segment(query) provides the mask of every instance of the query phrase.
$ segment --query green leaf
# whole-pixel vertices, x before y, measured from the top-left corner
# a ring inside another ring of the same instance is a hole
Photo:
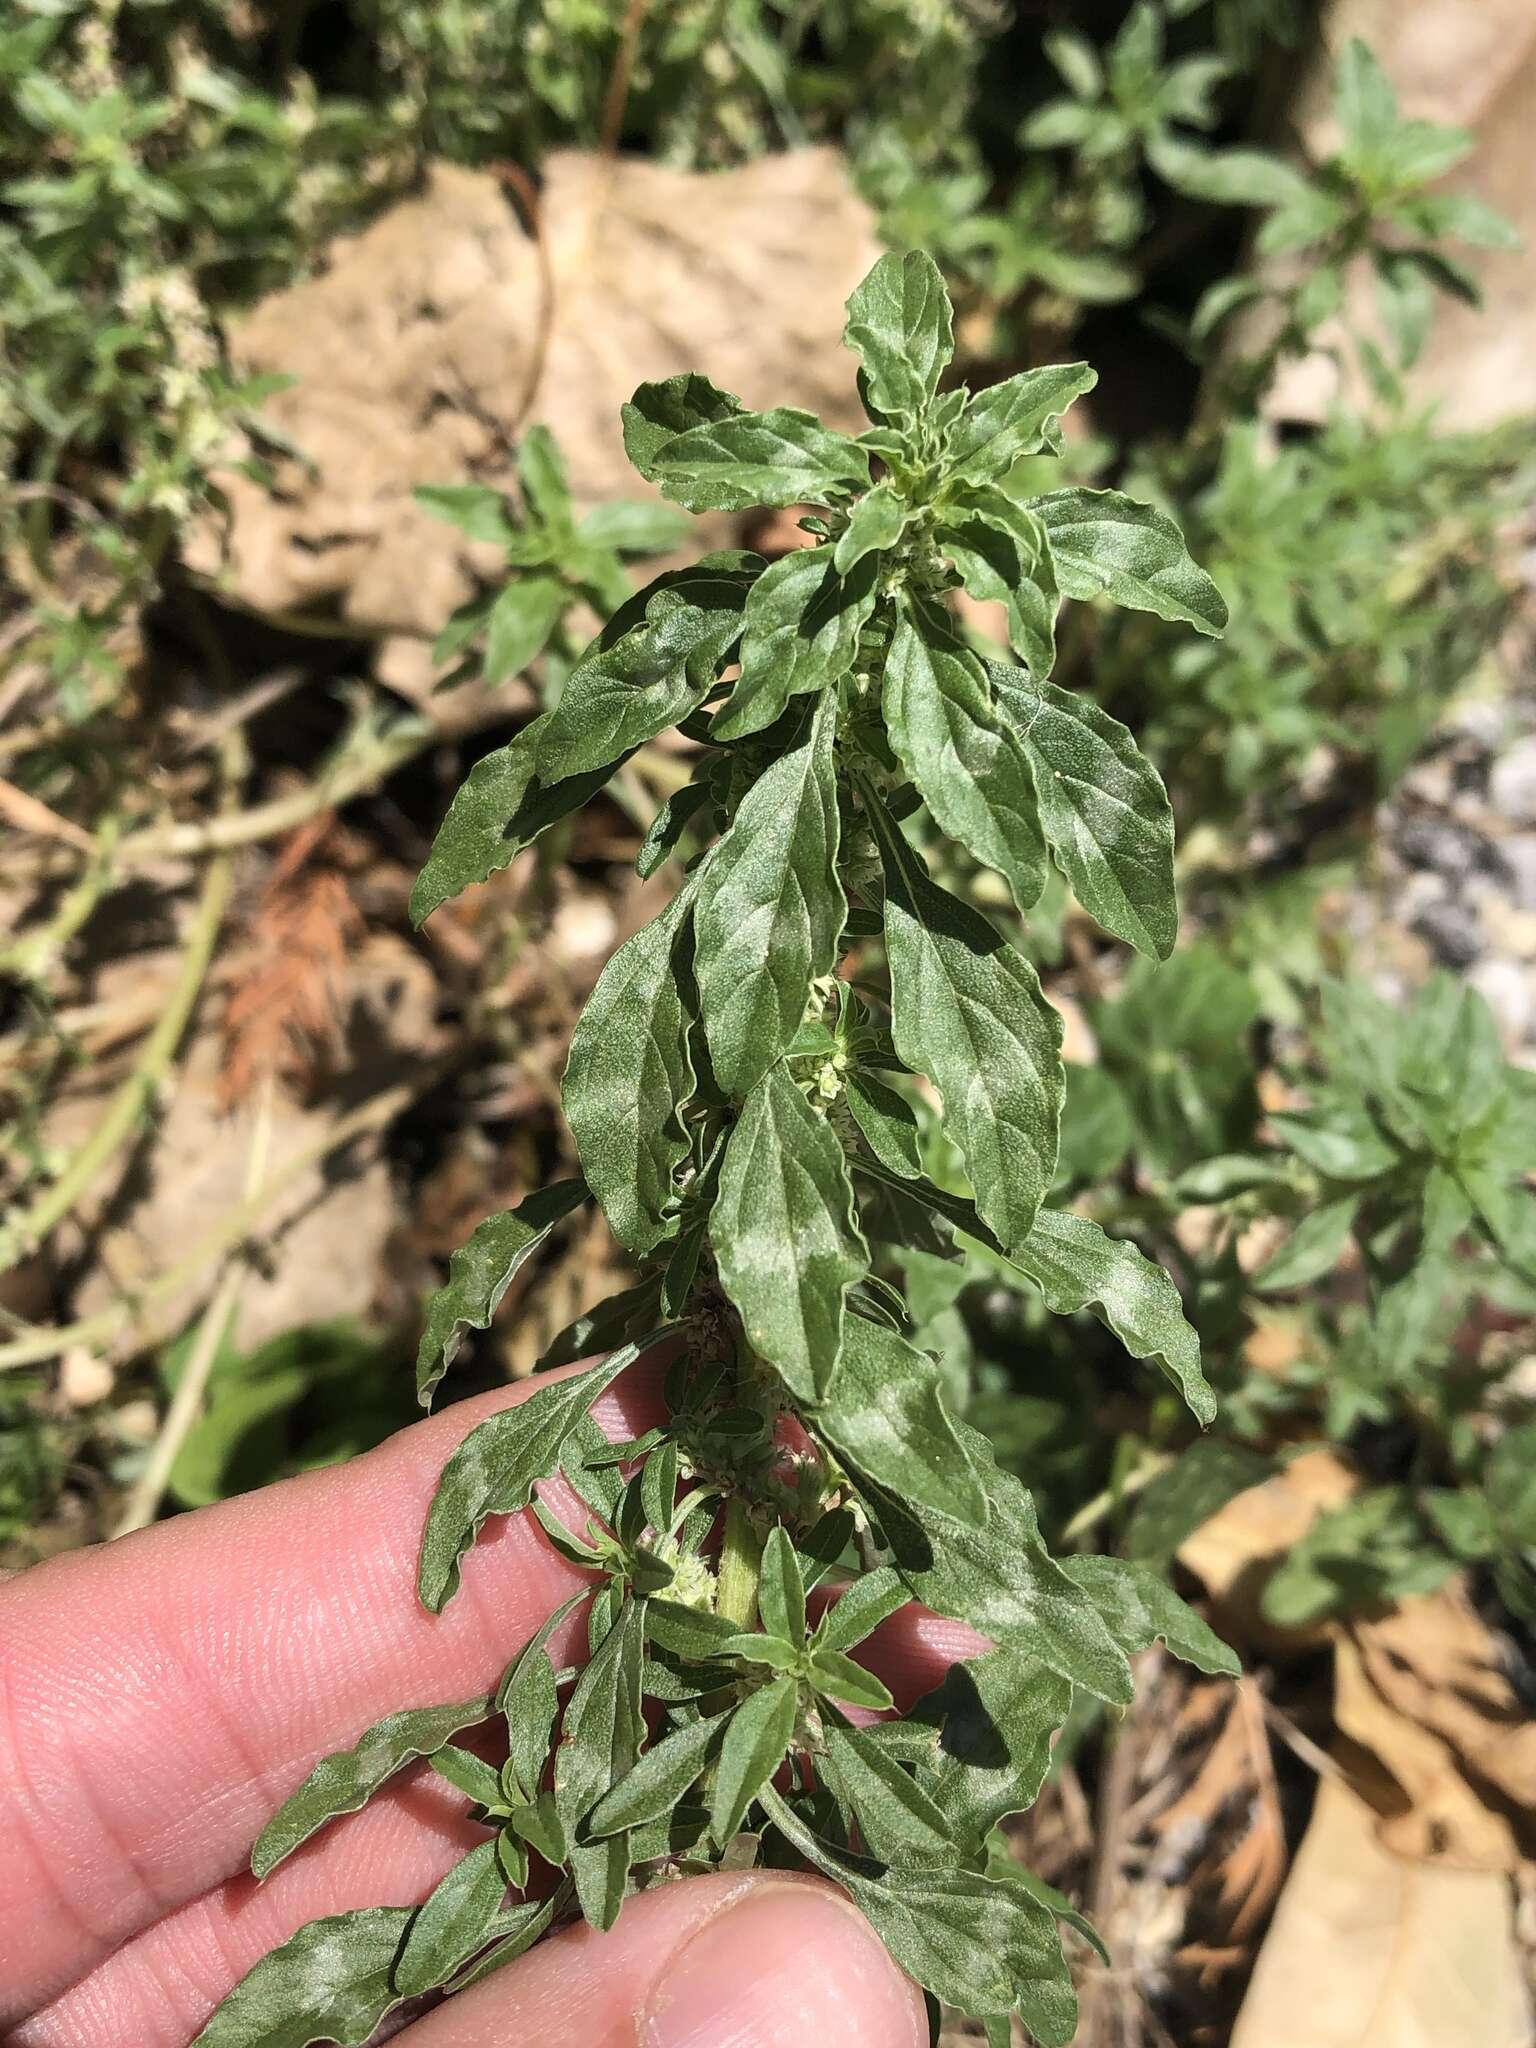
[[[892,252],[881,257],[850,296],[844,342],[862,358],[873,418],[914,418],[926,408],[954,351],[950,300],[941,274],[930,256],[916,251],[901,255]]]
[[[994,707],[982,662],[957,642],[903,616],[896,628],[884,670],[882,697],[885,725],[896,753],[933,814],[949,836],[1006,877],[1018,908],[1026,911],[1038,900],[1046,877],[1045,849],[1029,764],[1011,722]]]
[[[513,1277],[562,1219],[588,1197],[587,1185],[578,1178],[562,1181],[529,1196],[512,1211],[483,1219],[466,1245],[451,1255],[448,1281],[431,1298],[418,1352],[416,1368],[418,1400],[428,1407],[436,1386],[455,1358],[466,1330],[488,1328]]]
[[[683,1724],[647,1749],[633,1768],[600,1800],[587,1821],[587,1833],[599,1837],[641,1826],[668,1815],[702,1774],[725,1733],[729,1716],[720,1714]]]
[[[562,1889],[545,1899],[528,1901],[505,1910],[498,1916],[493,1928],[494,1945],[472,1965],[455,1979],[450,1989],[456,1994],[483,1980],[524,1954],[547,1929],[564,1902],[565,1894]]]
[[[1030,2028],[1048,2048],[1065,2048],[1076,2026],[1076,2001],[1051,1914],[1019,1887],[1002,1884],[977,1872],[893,1868],[878,1878],[859,1869],[818,1838],[769,1786],[761,1800],[775,1827],[816,1869],[849,1892],[900,1967],[941,2001],[980,2014],[1006,2014],[1018,2003]]]
[[[855,1728],[832,1726],[826,1730],[826,1761],[841,1794],[857,1815],[866,1851],[883,1862],[955,1860],[956,1845],[944,1815],[908,1772],[875,1742]]]
[[[1081,903],[1105,929],[1143,952],[1163,960],[1171,954],[1177,935],[1173,816],[1163,782],[1127,729],[1089,699],[1051,684],[1036,685],[1021,671],[1003,663],[987,663],[998,707],[1014,722],[1032,768],[1041,822],[1058,864]]]
[[[1396,93],[1387,75],[1368,45],[1358,37],[1352,38],[1339,58],[1334,75],[1334,104],[1348,146],[1360,153],[1374,152],[1390,136],[1398,121]]]
[[[434,1772],[475,1804],[494,1813],[505,1809],[505,1798],[500,1775],[493,1766],[477,1755],[450,1743],[432,1752],[428,1760]]]
[[[1061,1560],[1061,1568],[1090,1596],[1122,1649],[1130,1656],[1150,1647],[1154,1640],[1162,1639],[1171,1653],[1210,1675],[1241,1676],[1241,1665],[1235,1654],[1170,1588],[1160,1574],[1145,1566],[1113,1557],[1075,1556]]]
[[[331,1818],[359,1810],[383,1783],[406,1765],[439,1749],[456,1734],[489,1718],[493,1702],[481,1697],[457,1703],[400,1711],[385,1718],[367,1730],[351,1748],[326,1756],[269,1820],[252,1850],[251,1869],[257,1878],[263,1878]]]
[[[1089,1308],[1116,1335],[1135,1359],[1155,1358],[1202,1426],[1214,1420],[1217,1400],[1201,1369],[1199,1336],[1185,1318],[1180,1294],[1170,1276],[1128,1241],[1109,1238],[1096,1223],[1067,1211],[1041,1210],[1025,1242],[1014,1250],[1013,1261],[1040,1289],[1052,1314],[1069,1315]]]
[[[908,1068],[928,1076],[942,1096],[944,1128],[960,1149],[975,1191],[978,1211],[1006,1248],[1024,1240],[1054,1173],[1064,1081],[1060,1059],[1061,1019],[1044,1001],[1035,971],[978,912],[930,882],[894,825],[866,791],[866,805],[879,837],[886,876],[885,930],[892,985],[892,1027],[897,1053]]]
[[[834,963],[847,906],[836,873],[839,827],[835,762],[836,700],[830,692],[818,700],[796,743],[768,767],[744,797],[731,827],[702,868],[695,916],[696,978],[701,1012],[716,1078],[734,1096],[743,1099],[790,1045],[804,1017],[812,980],[828,974]]]
[[[648,453],[649,470],[642,471],[669,497],[693,513],[713,510],[737,512],[753,508],[825,502],[829,498],[870,486],[868,455],[852,440],[823,426],[810,412],[780,407],[761,413],[736,412],[688,429]]]
[[[521,673],[543,649],[560,618],[573,596],[561,578],[551,575],[527,574],[513,577],[496,597],[487,619],[483,680],[491,685]]]
[[[457,528],[473,540],[507,546],[518,538],[519,529],[502,493],[489,487],[476,485],[452,486],[423,485],[412,490],[412,499],[425,510]]]
[[[889,1712],[894,1706],[894,1699],[884,1683],[850,1656],[821,1644],[814,1647],[809,1658],[808,1669],[810,1680],[817,1692],[838,1704],[858,1706],[874,1712]]]
[[[881,1491],[874,1505],[896,1567],[916,1598],[937,1612],[966,1623],[1000,1643],[1018,1643],[1073,1684],[1116,1704],[1132,1698],[1127,1661],[1090,1597],[1045,1550],[1031,1496],[1015,1478],[997,1467],[986,1439],[961,1422],[955,1428],[987,1485],[989,1514],[982,1529],[918,1502]]]
[[[1050,1765],[1053,1736],[1066,1722],[1072,1704],[1072,1688],[1064,1678],[1044,1665],[1025,1644],[1005,1644],[962,1664],[952,1665],[941,1685],[918,1701],[907,1719],[934,1728],[936,1739],[935,1766],[925,1782],[953,1837],[965,1851],[977,1852],[997,1822],[1034,1804]]]
[[[824,1613],[814,1635],[818,1650],[847,1652],[863,1641],[889,1617],[911,1601],[909,1593],[892,1567],[882,1566],[853,1580]]]
[[[778,1677],[748,1696],[730,1718],[718,1759],[711,1803],[711,1835],[722,1848],[740,1831],[749,1807],[769,1782],[788,1750],[795,1730],[798,1703],[798,1687],[793,1677]]]
[[[550,783],[617,760],[688,716],[707,696],[719,668],[742,631],[747,578],[728,572],[690,571],[666,578],[647,598],[642,621],[613,638],[606,632],[570,673],[556,708],[540,723],[536,747],[537,773]]]
[[[616,1238],[632,1252],[647,1253],[676,1232],[676,1172],[690,1152],[680,1113],[694,1090],[694,1076],[687,1043],[687,1019],[675,961],[697,885],[690,877],[665,911],[618,949],[604,969],[574,1028],[562,1088],[562,1101],[588,1184],[601,1204]]]
[[[872,1153],[888,1170],[904,1178],[915,1179],[921,1174],[916,1117],[907,1100],[869,1073],[855,1072],[845,1077],[844,1093],[848,1108]]]
[[[572,532],[572,504],[566,465],[553,435],[542,423],[527,427],[517,450],[517,465],[524,504],[533,520],[557,537],[564,538]]]
[[[770,1069],[748,1097],[728,1141],[710,1227],[723,1287],[742,1316],[748,1343],[779,1372],[796,1399],[815,1402],[832,1378],[842,1346],[845,1290],[865,1274],[869,1258],[857,1228],[844,1155],[837,1137],[779,1066]]]
[[[572,1596],[550,1615],[514,1659],[498,1687],[495,1704],[506,1720],[508,1739],[507,1775],[525,1800],[536,1800],[542,1782],[558,1707],[556,1675],[546,1647],[558,1626],[587,1595],[583,1592]],[[579,1421],[573,1439],[584,1427]]]
[[[948,1412],[940,1367],[895,1332],[860,1315],[849,1315],[845,1325],[841,1359],[826,1394],[814,1413],[814,1422],[847,1466],[904,1498],[915,1498],[968,1522],[985,1523],[988,1500],[983,1482]]]
[[[581,519],[577,530],[580,538],[588,544],[634,554],[661,553],[685,544],[693,530],[687,516],[665,504],[612,500],[598,504]]]
[[[1165,1568],[1184,1541],[1232,1499],[1275,1474],[1276,1461],[1245,1446],[1214,1436],[1200,1439],[1179,1454],[1171,1466],[1151,1481],[1139,1496],[1126,1528],[1125,1544],[1132,1561]]]
[[[832,565],[839,576],[846,577],[868,556],[893,547],[900,538],[912,514],[912,508],[887,479],[854,501],[847,527],[836,543]]]
[[[534,751],[542,721],[536,721],[509,743],[480,759],[455,795],[411,894],[410,917],[417,927],[445,901],[507,867],[516,855],[559,819],[585,804],[608,780],[617,763],[611,759],[589,772],[545,784],[534,772]]]
[[[498,1857],[498,1843],[494,1838],[478,1845],[446,1874],[414,1916],[395,1973],[395,1986],[401,1998],[416,1997],[439,1987],[490,1942],[508,1885]]]
[[[648,880],[674,855],[682,835],[699,815],[711,804],[713,792],[708,781],[697,781],[686,784],[667,798],[653,819],[634,863],[639,879]]]
[[[1309,1285],[1334,1269],[1349,1242],[1352,1227],[1362,1199],[1358,1192],[1327,1202],[1303,1217],[1283,1244],[1256,1273],[1252,1283],[1259,1292],[1277,1292]]]
[[[991,483],[1003,477],[1021,457],[1059,448],[1058,417],[1097,383],[1097,374],[1084,363],[1047,366],[1022,372],[969,397],[964,410],[951,434],[945,453],[946,477],[954,482]]]
[[[866,561],[845,574],[834,565],[834,548],[826,545],[791,550],[761,573],[745,602],[740,674],[727,701],[711,724],[712,739],[737,741],[776,722],[796,694],[824,690],[852,668],[861,632],[873,609],[877,592],[876,564]]]
[[[793,1543],[782,1525],[776,1524],[770,1532],[762,1554],[758,1592],[759,1610],[763,1624],[769,1633],[793,1645],[804,1639],[806,1628],[805,1590]]]
[[[1055,621],[1059,600],[1053,563],[1043,522],[1031,511],[992,486],[958,492],[933,536],[974,599],[1002,603],[1007,610],[1010,640],[1033,675],[1047,676],[1055,660]]]
[[[654,458],[669,441],[691,429],[743,414],[741,401],[698,373],[684,373],[657,383],[642,383],[621,410],[624,445],[630,462],[648,482],[658,482]]]
[[[1103,593],[1122,606],[1151,612],[1166,620],[1186,622],[1209,635],[1219,635],[1229,622],[1227,605],[1211,579],[1190,560],[1179,527],[1165,513],[1116,492],[1074,488],[1053,492],[1033,502],[1048,532],[1060,588],[1066,596],[1085,601]]]
[[[350,1912],[310,1922],[254,1966],[218,2008],[196,2038],[193,2048],[310,2048],[317,2043],[335,2043],[340,2048],[363,2048],[382,2019],[402,2001],[392,1982],[395,1963],[415,1908],[383,1907]]]
[[[418,1574],[418,1595],[430,1612],[439,1612],[458,1587],[460,1563],[487,1517],[518,1512],[529,1504],[536,1482],[555,1473],[564,1441],[593,1403],[645,1347],[638,1343],[626,1345],[587,1371],[553,1385],[541,1387],[521,1403],[492,1416],[472,1430],[444,1466],[427,1519]]]
[[[589,1923],[604,1930],[612,1926],[623,1900],[629,1865],[626,1834],[619,1832],[587,1845],[580,1840],[580,1826],[602,1798],[634,1768],[646,1730],[641,1709],[645,1601],[628,1598],[578,1680],[567,1709],[555,1764],[555,1805],[571,1843],[570,1865],[582,1911]]]

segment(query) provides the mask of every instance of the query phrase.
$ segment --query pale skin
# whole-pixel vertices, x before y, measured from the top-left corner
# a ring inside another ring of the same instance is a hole
[[[458,1404],[338,1470],[315,1473],[30,1570],[0,1589],[0,2032],[12,2048],[187,2048],[215,2005],[251,1965],[308,1919],[361,1906],[415,1903],[484,1832],[466,1818],[466,1802],[422,1766],[400,1776],[361,1813],[334,1822],[258,1886],[245,1871],[251,1843],[270,1813],[319,1760],[392,1710],[490,1691],[514,1651],[582,1580],[527,1516],[492,1523],[467,1563],[461,1593],[435,1618],[416,1603],[413,1578],[422,1520],[443,1460],[472,1425],[519,1393]],[[922,2048],[928,2037],[921,1998],[839,1892],[818,1881],[762,1873],[689,1878],[631,1899],[611,1934],[567,1930],[396,2037],[411,2048],[785,2048],[826,2040],[844,2048]],[[967,1631],[906,1609],[864,1646],[901,1702],[916,1697],[977,1642]],[[622,1377],[595,1412],[613,1438],[636,1436],[657,1419],[658,1369],[643,1364]],[[575,1617],[551,1645],[559,1662],[578,1654]]]

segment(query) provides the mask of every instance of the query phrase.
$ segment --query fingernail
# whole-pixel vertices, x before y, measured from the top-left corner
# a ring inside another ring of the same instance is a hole
[[[897,1969],[861,1914],[835,1891],[767,1881],[711,1918],[681,1946],[652,1994],[639,2031],[640,2048],[803,2048],[822,2041],[840,2048],[917,2048],[926,2038],[920,1996]]]

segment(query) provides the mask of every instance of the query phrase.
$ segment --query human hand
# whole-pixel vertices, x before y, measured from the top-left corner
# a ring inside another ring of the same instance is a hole
[[[0,2022],[11,2048],[186,2048],[222,1997],[253,1964],[310,1918],[361,1907],[417,1902],[485,1832],[467,1818],[465,1801],[423,1766],[398,1778],[362,1812],[334,1822],[259,1886],[245,1872],[250,1845],[267,1818],[316,1763],[391,1710],[491,1689],[514,1651],[583,1580],[527,1515],[492,1524],[467,1566],[462,1592],[440,1618],[425,1613],[413,1592],[420,1531],[441,1464],[468,1429],[518,1394],[500,1393],[457,1405],[340,1469],[318,1472],[28,1571],[0,1590]],[[404,2031],[405,2048],[791,2048],[825,2037],[843,2048],[917,2048],[928,2039],[921,1998],[843,1894],[819,1881],[770,1872],[693,1877],[631,1898],[611,1934],[572,1927]],[[869,1640],[870,1660],[904,1701],[936,1684],[948,1662],[975,1646],[967,1632],[906,1609]],[[625,1374],[594,1411],[615,1439],[637,1436],[659,1418],[659,1368],[643,1363]],[[550,1644],[557,1661],[574,1661],[584,1623],[578,1611]]]

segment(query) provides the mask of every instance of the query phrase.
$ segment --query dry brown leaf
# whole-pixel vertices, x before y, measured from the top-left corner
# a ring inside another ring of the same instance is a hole
[[[1377,1775],[1359,1771],[1360,1758],[1341,1752],[1341,1759],[1382,1815],[1378,1830],[1383,1846],[1398,1854],[1455,1868],[1509,1872],[1536,1852],[1536,1726],[1499,1666],[1496,1644],[1459,1587],[1454,1585],[1408,1600],[1386,1616],[1356,1621],[1340,1632],[1336,1648],[1335,1719],[1341,1734],[1381,1768]]]
[[[1227,1919],[1235,1952],[1269,1912],[1285,1875],[1287,1858],[1284,1824],[1260,1695],[1252,1680],[1244,1679],[1234,1686],[1223,1681],[1207,1690],[1227,1709],[1219,1731],[1182,1794],[1159,1815],[1154,1825],[1159,1836],[1174,1834],[1192,1822],[1212,1834],[1220,1817],[1241,1805],[1248,1807],[1247,1824],[1209,1855],[1218,1905]],[[1180,1960],[1194,1960],[1188,1951],[1180,1951]]]
[[[1189,1537],[1179,1550],[1179,1560],[1199,1577],[1222,1610],[1221,1619],[1258,1641],[1278,1647],[1319,1640],[1321,1631],[1280,1630],[1262,1620],[1260,1602],[1263,1588],[1274,1568],[1312,1526],[1322,1512],[1343,1504],[1358,1490],[1359,1480],[1351,1468],[1329,1450],[1304,1453],[1272,1478],[1237,1495]]]
[[[1257,1962],[1231,2041],[1231,2048],[1531,2048],[1531,2015],[1514,1940],[1511,1895],[1507,1881],[1491,1873],[1454,1871],[1392,1857],[1376,1839],[1374,1813],[1349,1791],[1327,1779],[1320,1781],[1314,1811]]]

